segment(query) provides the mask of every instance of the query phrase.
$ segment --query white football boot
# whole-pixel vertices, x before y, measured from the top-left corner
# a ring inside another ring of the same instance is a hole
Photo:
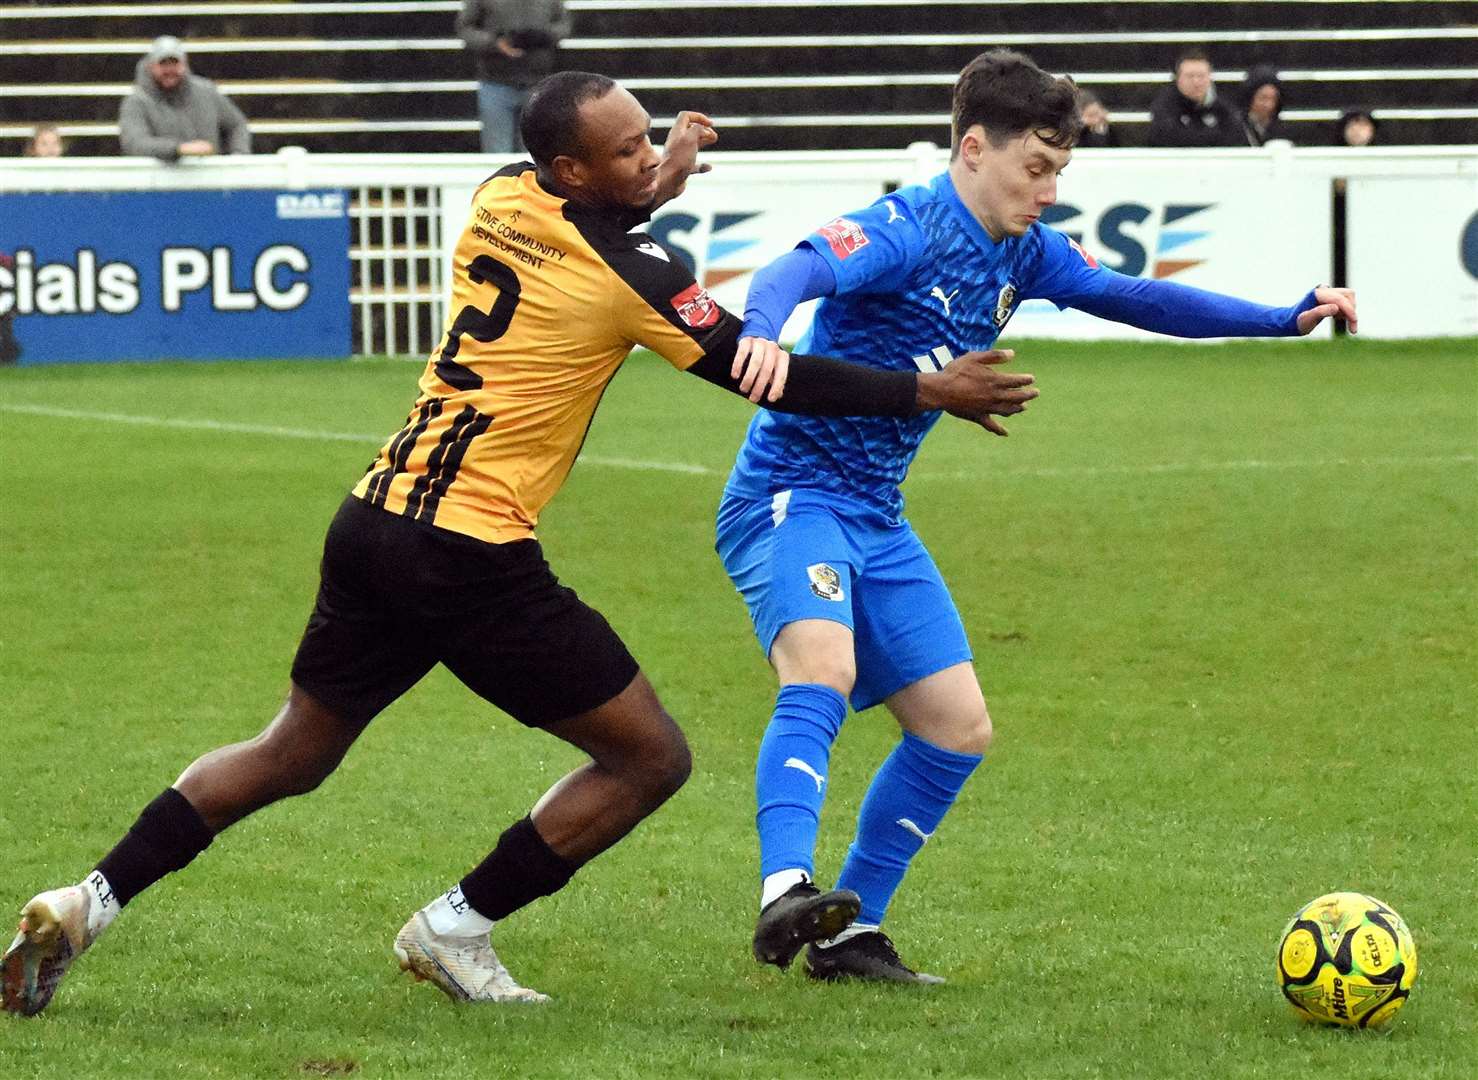
[[[436,934],[431,928],[424,912],[418,910],[397,934],[393,947],[401,969],[409,972],[418,980],[429,980],[457,1002],[503,1002],[544,1003],[550,1000],[548,996],[518,984],[499,960],[490,943],[489,935],[458,937]]]
[[[17,935],[0,962],[0,974],[3,978],[3,1009],[27,1016],[35,1015],[46,1007],[70,965],[93,942],[87,925],[92,898],[88,888],[73,886],[41,893],[28,902],[22,910]]]

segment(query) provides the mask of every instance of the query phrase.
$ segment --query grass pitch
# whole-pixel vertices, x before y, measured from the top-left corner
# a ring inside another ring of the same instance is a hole
[[[0,1077],[375,1077],[1380,1077],[1469,1079],[1478,1074],[1478,910],[1475,906],[1478,375],[1473,342],[1395,344],[1343,341],[1190,346],[1020,344],[1016,366],[1037,373],[1043,396],[1002,441],[946,419],[927,443],[906,490],[912,519],[955,589],[997,726],[997,744],[894,901],[888,925],[906,958],[951,980],[935,992],[820,985],[753,964],[747,953],[756,900],[751,769],[772,698],[771,677],[712,549],[712,513],[749,407],[647,357],[631,360],[608,392],[581,461],[539,531],[554,568],[620,629],[694,743],[694,779],[669,805],[560,893],[503,923],[494,941],[516,976],[556,998],[549,1008],[458,1008],[397,972],[388,945],[408,912],[457,879],[576,757],[558,742],[522,729],[437,672],[379,719],[320,792],[273,807],[223,835],[195,865],[136,900],[38,1019],[0,1022]],[[276,709],[314,590],[321,536],[338,501],[406,413],[418,366],[383,362],[70,367],[0,371],[0,692],[6,783],[0,798],[0,910],[79,877],[197,752],[254,734]],[[1302,1026],[1274,990],[1273,953],[1282,924],[1305,900],[1346,887],[1390,902],[1414,927],[1423,971],[1390,1034],[1347,1034]],[[848,720],[834,755],[818,870],[835,875],[867,780],[897,735],[879,709]]]

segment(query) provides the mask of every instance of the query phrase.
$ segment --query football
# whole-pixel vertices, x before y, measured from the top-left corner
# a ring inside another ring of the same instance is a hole
[[[1284,996],[1304,1018],[1346,1027],[1373,1028],[1388,1024],[1409,996],[1417,974],[1417,954],[1409,927],[1393,909],[1374,897],[1354,892],[1335,892],[1313,899],[1295,914],[1282,935],[1277,958],[1277,979]]]

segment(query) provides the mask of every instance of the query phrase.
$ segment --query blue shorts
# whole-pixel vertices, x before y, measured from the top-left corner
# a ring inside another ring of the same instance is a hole
[[[930,555],[909,525],[838,494],[809,488],[778,492],[771,500],[753,500],[725,492],[718,512],[716,549],[747,606],[765,656],[784,625],[804,619],[825,619],[841,623],[853,631],[857,677],[850,701],[856,711],[867,709],[922,678],[972,658],[961,618]]]

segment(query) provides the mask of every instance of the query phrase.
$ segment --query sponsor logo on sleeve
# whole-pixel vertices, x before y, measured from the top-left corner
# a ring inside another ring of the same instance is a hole
[[[1099,264],[1095,257],[1094,257],[1077,242],[1069,238],[1068,242],[1070,245],[1090,268],[1098,268]]]
[[[840,217],[821,227],[819,234],[825,237],[834,255],[840,260],[844,260],[869,243],[869,239],[861,226],[857,223],[844,217]]]
[[[695,282],[683,291],[672,297],[671,304],[684,324],[693,329],[701,329],[711,327],[720,320],[720,308],[707,292]]]

